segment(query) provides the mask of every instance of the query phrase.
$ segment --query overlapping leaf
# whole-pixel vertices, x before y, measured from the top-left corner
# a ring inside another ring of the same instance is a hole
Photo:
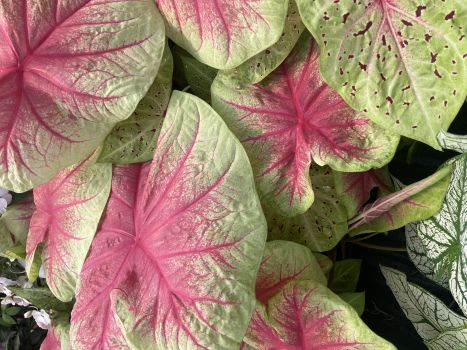
[[[295,0],[289,0],[285,24],[282,34],[279,39],[275,44],[258,54],[252,57],[236,68],[224,71],[220,71],[220,79],[232,81],[233,84],[254,84],[261,81],[281,64],[291,52],[305,28],[301,20]]]
[[[372,169],[365,172],[349,172],[345,173],[337,171],[333,172],[335,183],[337,193],[341,199],[347,210],[348,216],[351,219],[370,199],[372,189],[378,189],[378,194],[388,194],[394,190],[387,168],[383,168],[381,169]]]
[[[350,0],[331,1],[325,0],[298,0],[299,9],[304,23],[318,41],[322,52],[320,68],[324,79],[354,108],[366,114],[380,125],[396,133],[419,140],[440,149],[437,139],[438,132],[447,129],[459,110],[466,97],[466,63],[467,44],[466,33],[467,7],[464,0],[427,0],[422,2],[409,0],[364,0],[360,1]]]
[[[312,180],[314,192],[314,201],[310,208],[303,214],[292,217],[286,217],[266,211],[266,217],[268,221],[269,239],[287,239],[304,245],[315,251],[326,251],[332,249],[343,237],[348,231],[347,219],[346,209],[339,199],[335,189],[332,172],[328,166],[321,167],[313,164],[310,169],[310,176]]]
[[[430,176],[417,182],[405,187],[395,179],[396,191],[388,194],[379,198],[366,206],[350,221],[351,225],[351,230],[350,235],[355,235],[367,232],[384,232],[402,227],[411,222],[426,219],[433,215],[439,210],[450,181],[451,170],[451,166],[445,166]]]
[[[399,138],[385,132],[366,118],[361,116],[354,111],[329,87],[322,81],[318,67],[318,47],[308,35],[303,35],[294,50],[284,63],[259,84],[238,87],[216,79],[213,85],[213,105],[224,118],[229,126],[240,139],[249,154],[258,182],[258,188],[266,204],[270,205],[283,215],[291,216],[303,213],[308,209],[313,201],[313,193],[308,175],[308,170],[312,160],[319,165],[329,164],[333,169],[345,171],[361,171],[384,165],[392,156]]]
[[[434,265],[434,271],[440,280],[445,275],[449,276],[449,286],[454,298],[464,313],[467,313],[467,277],[465,269],[467,265],[467,254],[466,250],[467,244],[467,155],[463,155],[452,161],[453,169],[453,174],[443,203],[439,212],[429,219],[418,222],[414,228],[424,247],[427,256]]]
[[[152,159],[155,149],[157,140],[169,100],[172,88],[173,59],[168,45],[166,44],[161,62],[160,67],[154,82],[147,93],[145,97],[141,100],[133,114],[127,119],[118,123],[107,137],[104,142],[102,151],[99,157],[99,161],[103,162],[120,163],[130,163],[143,162]]]
[[[76,282],[87,254],[108,198],[112,176],[110,164],[96,164],[97,153],[78,164],[63,170],[47,183],[34,188],[34,201],[36,208],[32,217],[27,240],[26,253],[27,266],[25,270],[29,272],[39,246],[43,244],[42,257],[48,284],[53,293],[62,301],[70,301],[74,296]]]
[[[114,124],[126,118],[132,113],[140,99],[145,95],[156,74],[162,54],[165,37],[163,22],[152,0],[77,0],[73,1],[45,0],[15,2],[5,1],[0,2],[0,20],[2,28],[0,34],[0,186],[17,191],[24,191],[47,181],[61,169],[81,161],[101,143]]]
[[[167,35],[176,43],[202,62],[218,69],[228,69],[236,67],[251,57],[272,45],[278,40],[283,28],[287,7],[287,0],[256,0],[252,1],[240,0],[221,1],[217,0],[188,0],[181,2],[169,0],[155,0],[167,24]]]
[[[412,283],[408,282],[406,276],[402,273],[389,267],[381,267],[382,271],[387,283],[407,317],[413,324],[416,330],[430,350],[459,350],[467,348],[467,319],[453,312],[436,297],[422,288]]]
[[[251,168],[244,150],[219,117],[205,102],[189,94],[174,91],[162,128],[153,162],[115,167],[111,194],[104,219],[82,271],[76,304],[72,314],[72,342],[75,349],[145,348],[149,346],[166,349],[231,348],[239,347],[254,307],[254,282],[264,247],[266,225],[255,189]]]
[[[311,279],[309,275],[294,272],[303,270],[310,264],[317,264],[314,260],[309,260],[308,265],[302,260],[304,248],[289,242],[269,242],[275,246],[275,251],[279,252],[281,244],[285,251],[272,257],[266,252],[265,258],[268,264],[258,271],[257,290],[262,290],[261,296],[268,295],[268,298],[261,298],[257,305],[248,329],[243,349],[352,349],[395,349],[392,345],[373,334],[359,318],[353,309],[318,281]],[[263,280],[266,275],[268,282],[274,275],[276,280],[284,282],[266,285]],[[268,289],[272,287],[273,293],[265,293],[264,288]],[[296,253],[291,255],[291,249],[295,249]],[[300,257],[295,263],[295,256]],[[290,266],[296,267],[291,271]]]

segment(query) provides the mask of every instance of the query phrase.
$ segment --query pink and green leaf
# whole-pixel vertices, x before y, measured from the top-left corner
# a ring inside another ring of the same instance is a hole
[[[6,212],[2,215],[0,220],[3,221],[8,229],[14,237],[15,243],[19,243],[25,245],[31,217],[35,209],[35,207],[33,199],[32,194],[27,194],[22,198],[18,201],[8,207]]]
[[[257,276],[256,285],[256,297],[259,302],[266,305],[269,299],[280,292],[287,284],[297,281],[308,280],[314,280],[324,285],[328,282],[317,260],[313,254],[307,247],[288,241],[275,240],[267,243]]]
[[[441,206],[450,182],[452,169],[451,165],[446,165],[439,170],[434,174],[424,179],[405,187],[399,186],[399,190],[379,198],[374,202],[365,207],[353,218],[349,222],[352,236],[368,232],[385,232],[402,227],[408,223],[426,219],[432,216],[439,210]]]
[[[256,192],[251,168],[244,150],[219,117],[205,102],[191,95],[175,91],[172,96],[152,163],[115,166],[111,194],[103,221],[80,276],[80,284],[71,320],[71,336],[75,349],[102,349],[134,347],[141,348],[148,344],[160,348],[230,348],[239,347],[255,305],[254,285],[266,238],[266,224]]]
[[[317,44],[307,35],[303,35],[290,55],[278,68],[259,84],[240,86],[228,83],[220,78],[215,80],[212,89],[213,97],[213,105],[241,141],[250,157],[257,180],[258,188],[264,203],[276,210],[280,215],[291,216],[304,213],[313,203],[313,192],[308,173],[312,161],[320,165],[328,164],[334,169],[344,171],[362,171],[382,166],[392,158],[398,141],[398,137],[384,131],[369,120],[352,110],[321,78],[318,66],[319,54]]]
[[[129,117],[149,88],[157,72],[164,45],[164,26],[153,0],[79,0],[73,1],[37,0],[17,2],[2,1],[0,7],[0,185],[16,192],[21,192],[48,181],[61,169],[79,162],[95,150],[116,123]]]
[[[288,56],[294,47],[305,28],[301,20],[295,0],[289,0],[287,13],[283,31],[278,41],[265,50],[252,57],[234,69],[220,71],[220,79],[231,80],[233,84],[237,83],[244,84],[254,84],[260,82],[280,65]]]
[[[370,199],[372,189],[378,188],[378,194],[388,194],[394,191],[394,188],[389,174],[386,167],[379,169],[371,169],[365,172],[333,172],[335,183],[337,193],[347,210],[348,216],[350,218],[356,215]]]
[[[285,349],[394,349],[394,347],[372,333],[360,319],[354,310],[322,284],[323,274],[317,281],[311,273],[304,272],[317,263],[313,255],[303,254],[307,249],[290,242],[273,241],[267,244],[265,256],[257,278],[257,292],[261,297],[258,302],[244,340],[243,349],[253,348],[258,350]],[[270,247],[274,247],[274,255],[270,254]],[[295,256],[300,257],[297,262]]]
[[[186,0],[182,2],[170,0],[155,0],[166,22],[167,34],[175,43],[185,49],[198,60],[210,66],[220,69],[230,69],[239,65],[251,57],[273,45],[279,38],[282,32],[287,8],[287,0],[256,0],[252,1],[240,0],[221,1],[217,0]]]
[[[52,323],[52,328],[48,330],[47,335],[42,344],[40,350],[70,350],[72,349],[69,337],[70,324],[69,323],[69,314],[61,314],[58,316],[53,318]]]
[[[268,222],[269,238],[277,240],[290,240],[306,246],[313,251],[327,251],[333,248],[342,238],[348,232],[347,215],[346,210],[335,190],[333,177],[331,169],[327,166],[321,167],[313,164],[310,169],[310,177],[312,180],[315,198],[313,203],[309,209],[303,214],[292,217],[285,217],[274,213],[267,210],[265,211]]]
[[[60,172],[49,182],[34,188],[34,201],[36,209],[31,219],[26,248],[26,271],[30,274],[32,264],[37,254],[37,249],[43,246],[42,257],[48,285],[56,297],[63,301],[69,301],[74,297],[76,284],[78,277],[94,236],[109,195],[112,174],[110,164],[96,164],[97,153],[83,161]]]
[[[157,75],[152,85],[146,95],[139,103],[132,115],[127,119],[118,123],[107,137],[104,142],[102,151],[99,157],[99,162],[124,163],[129,163],[144,162],[152,159],[163,120],[170,97],[172,86],[173,60],[168,44],[166,44],[163,55]]]
[[[320,67],[324,80],[337,90],[349,105],[368,116],[376,123],[394,132],[426,143],[441,150],[437,137],[440,131],[447,130],[466,98],[467,88],[465,81],[467,76],[466,63],[467,41],[465,37],[465,25],[467,18],[467,8],[464,0],[427,0],[423,1],[403,0],[342,0],[338,1],[320,0],[297,0],[299,10],[305,25],[317,40],[322,51]]]

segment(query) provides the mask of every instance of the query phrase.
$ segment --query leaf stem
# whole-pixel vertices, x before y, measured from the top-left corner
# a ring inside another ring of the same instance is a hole
[[[406,248],[404,247],[393,247],[377,245],[368,243],[358,242],[349,241],[349,243],[352,243],[366,248],[384,251],[402,252],[406,252]]]

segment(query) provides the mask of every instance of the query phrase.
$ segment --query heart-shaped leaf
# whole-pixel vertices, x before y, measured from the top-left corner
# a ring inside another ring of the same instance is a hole
[[[39,246],[43,244],[42,257],[48,285],[56,297],[63,301],[70,301],[74,296],[76,282],[87,254],[109,195],[111,180],[111,164],[96,164],[97,153],[93,155],[80,163],[59,172],[50,182],[34,188],[34,200],[36,209],[31,219],[26,248],[26,271],[29,271]]]
[[[258,183],[258,189],[266,205],[273,207],[280,215],[291,216],[303,213],[309,208],[313,201],[313,193],[308,175],[311,160],[320,165],[328,164],[336,170],[349,171],[361,171],[384,165],[392,158],[399,137],[389,134],[347,106],[337,93],[324,83],[320,76],[318,65],[319,54],[317,44],[306,34],[301,38],[288,58],[278,68],[259,84],[244,86],[231,85],[220,77],[214,81],[212,89],[213,106],[226,121],[229,126],[240,139],[250,157]]]
[[[77,0],[71,1],[49,0],[19,1],[4,1],[0,2],[0,20],[2,28],[0,34],[0,186],[21,192],[48,181],[61,169],[81,161],[97,147],[116,123],[130,116],[140,99],[145,95],[157,72],[164,45],[164,26],[153,0]]]
[[[288,9],[285,24],[282,35],[276,43],[260,53],[252,57],[238,67],[230,70],[220,71],[222,80],[231,80],[233,84],[254,84],[261,81],[281,64],[291,52],[305,28],[301,20],[295,0],[289,0]]]
[[[353,309],[318,281],[314,280],[309,274],[302,274],[294,272],[308,266],[303,259],[303,253],[304,247],[288,242],[272,242],[275,246],[274,250],[277,254],[269,255],[267,247],[265,258],[267,265],[258,271],[257,291],[265,287],[264,281],[282,281],[282,283],[271,284],[275,293],[263,293],[251,320],[245,339],[243,349],[253,348],[258,350],[287,349],[394,349],[394,347],[371,332],[361,320]],[[315,258],[308,260],[308,264],[316,264]],[[281,244],[284,250],[280,254]],[[296,269],[289,269],[292,265]],[[275,275],[275,279],[270,278]]]
[[[182,2],[170,0],[155,0],[167,24],[167,35],[176,43],[185,49],[197,59],[206,64],[219,69],[228,69],[236,67],[251,57],[272,45],[278,40],[284,26],[284,21],[287,9],[287,0],[257,0],[253,1],[241,0],[220,1],[216,0],[186,0]]]
[[[189,94],[174,91],[165,117],[154,158],[152,163],[118,166],[114,168],[111,194],[103,221],[80,276],[80,283],[71,320],[72,343],[75,349],[102,349],[150,346],[163,349],[186,348],[195,349],[239,347],[253,310],[255,301],[254,288],[256,274],[265,244],[266,224],[256,192],[251,168],[244,150],[216,113],[203,101]]]
[[[423,1],[401,0],[341,0],[332,2],[328,0],[298,0],[300,13],[306,26],[317,40],[322,51],[320,67],[324,79],[354,108],[364,113],[378,124],[394,132],[426,143],[440,150],[437,138],[439,131],[446,130],[458,112],[466,97],[467,87],[465,83],[467,76],[465,60],[467,49],[465,26],[467,18],[467,8],[464,0],[427,0]]]
[[[310,178],[312,179],[314,192],[314,201],[310,208],[303,214],[292,217],[286,217],[265,211],[268,222],[269,238],[277,240],[282,239],[290,240],[304,245],[314,251],[327,251],[333,248],[343,237],[348,231],[346,210],[337,195],[334,185],[333,177],[331,169],[327,166],[321,167],[313,164],[310,169]]]

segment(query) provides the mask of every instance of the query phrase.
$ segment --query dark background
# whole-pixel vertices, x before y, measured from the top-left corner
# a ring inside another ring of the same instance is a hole
[[[399,306],[379,269],[379,265],[392,267],[406,274],[409,281],[421,286],[439,298],[454,311],[461,312],[449,291],[423,276],[415,267],[406,252],[390,252],[365,248],[357,245],[346,244],[346,257],[358,258],[363,260],[358,290],[366,292],[366,298],[365,311],[362,317],[369,327],[379,335],[391,342],[400,350],[410,350],[427,349],[422,340]],[[439,152],[419,142],[413,143],[405,139],[409,144],[399,149],[389,167],[391,174],[406,184],[412,183],[432,174],[446,160],[458,154],[450,151]],[[405,247],[405,237],[404,228],[391,232],[387,235],[381,234],[364,242],[386,246],[397,247]],[[449,131],[458,134],[467,134],[467,104],[464,105]]]

